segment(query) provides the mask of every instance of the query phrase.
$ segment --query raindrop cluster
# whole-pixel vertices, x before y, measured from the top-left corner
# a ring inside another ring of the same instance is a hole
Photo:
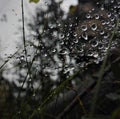
[[[76,63],[82,64],[90,62],[93,62],[98,63],[103,60],[105,55],[108,48],[108,44],[113,32],[114,31],[116,26],[116,22],[119,17],[118,11],[120,7],[120,3],[117,3],[111,2],[111,3],[103,5],[100,6],[102,7],[97,8],[95,7],[90,10],[86,13],[85,12],[81,19],[80,19],[79,15],[75,18],[77,22],[75,23],[72,24],[74,25],[68,24],[71,26],[69,27],[68,25],[67,30],[68,30],[64,40],[63,46],[64,48],[64,45],[68,48],[69,52],[69,56],[70,56],[76,60]],[[117,46],[115,45],[117,41],[114,39],[112,43],[112,47],[110,48],[114,48]],[[114,3],[114,4],[109,10],[108,7],[109,5],[113,4]],[[72,22],[70,18],[69,22]],[[88,60],[86,61],[85,59],[87,58]],[[82,66],[84,65],[80,65],[78,66]],[[69,33],[69,37],[68,35]]]
[[[52,81],[56,83],[56,81],[59,82],[60,80],[70,76],[73,75],[76,70],[81,67],[82,68],[90,63],[98,63],[102,61],[103,61],[105,55],[108,48],[108,44],[114,30],[116,26],[116,22],[119,18],[120,12],[120,2],[115,2],[112,0],[110,0],[110,3],[106,3],[101,5],[98,6],[100,7],[96,7],[99,3],[91,9],[90,8],[87,12],[81,11],[80,10],[78,14],[77,7],[79,10],[79,6],[77,6],[76,11],[76,13],[75,13],[64,15],[62,11],[59,10],[53,11],[53,8],[50,7],[50,4],[52,3],[46,4],[46,12],[42,10],[38,11],[37,17],[38,21],[37,22],[36,20],[34,24],[29,25],[34,32],[32,32],[33,37],[32,46],[31,44],[32,49],[37,49],[35,60],[33,65],[36,73],[36,72],[41,73],[41,71],[46,79],[49,77]],[[111,48],[115,48],[119,44],[120,40],[119,38],[113,40]],[[20,59],[22,63],[24,59],[25,61],[25,56],[21,56]],[[116,30],[120,32],[119,28]],[[35,69],[36,65],[38,67]]]

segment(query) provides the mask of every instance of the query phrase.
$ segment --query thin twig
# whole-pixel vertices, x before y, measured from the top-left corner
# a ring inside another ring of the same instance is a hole
[[[27,52],[26,45],[25,34],[25,30],[24,17],[24,7],[23,0],[21,0],[22,16],[22,23],[23,37],[23,42],[25,54],[26,62],[28,70],[27,74],[23,82],[17,97],[17,100],[19,98],[21,91],[21,90],[23,87],[27,79],[27,77],[30,73],[31,75],[30,71],[31,72],[30,70],[32,66],[32,63],[30,67],[27,59]],[[34,61],[34,58],[33,59]]]
[[[27,59],[27,52],[26,45],[25,32],[25,27],[24,14],[24,5],[23,0],[21,0],[21,4],[22,12],[22,29],[23,33],[22,31],[23,35],[23,42],[25,54],[27,66],[29,67]]]
[[[19,49],[11,56],[10,57],[10,58],[3,63],[0,67],[0,71],[10,60],[11,59],[17,54],[20,49]]]

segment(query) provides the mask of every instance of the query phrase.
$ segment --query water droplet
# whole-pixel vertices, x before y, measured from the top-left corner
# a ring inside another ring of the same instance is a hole
[[[82,38],[85,38],[83,39],[88,40],[88,34],[85,32],[82,33]]]
[[[105,39],[109,37],[111,35],[109,33],[105,33],[104,36]]]
[[[45,57],[47,57],[47,54],[44,54]]]
[[[80,48],[79,51],[79,53],[83,53],[84,49],[83,51],[83,48]]]
[[[113,22],[111,24],[112,29],[113,28],[114,28],[116,24]]]
[[[96,5],[99,5],[101,3],[97,2]]]
[[[64,38],[64,34],[59,34],[59,38],[62,39]]]
[[[64,54],[68,54],[68,53],[67,49],[64,48],[60,50],[59,54],[66,55]]]
[[[102,30],[98,33],[101,35],[103,35],[105,33],[104,30]]]
[[[57,51],[56,48],[53,48],[52,51],[54,53]]]
[[[98,49],[103,49],[103,44],[101,43],[98,44]]]
[[[33,79],[29,78],[29,82],[33,81],[31,80]]]
[[[86,31],[87,29],[87,25],[82,25],[81,27],[82,31]]]
[[[45,3],[46,7],[48,4],[46,1]]]
[[[87,56],[93,56],[93,51],[91,51],[89,50],[87,54]]]
[[[110,20],[113,21],[115,20],[115,17],[111,17]]]
[[[97,39],[93,39],[95,40],[90,41],[90,43],[93,48],[98,46],[98,42]]]
[[[63,42],[65,41],[61,40],[58,42],[62,45],[65,43]]]
[[[107,25],[111,23],[110,22],[109,20],[106,20],[106,23]]]
[[[76,38],[72,41],[75,43],[78,43],[79,40]]]
[[[91,26],[91,28],[94,32],[97,28],[97,26],[94,22]]]
[[[66,36],[70,36],[70,33],[67,33]]]
[[[91,15],[90,14],[86,14],[86,18],[89,19],[91,18]]]
[[[95,8],[92,8],[92,11],[95,11]]]
[[[114,3],[114,0],[109,1],[112,3]]]
[[[99,14],[95,14],[95,19],[99,19]]]
[[[74,25],[70,24],[69,27],[72,27]]]
[[[20,58],[22,61],[24,59],[24,55],[21,55]]]
[[[92,55],[96,58],[98,57],[98,53],[97,52]]]
[[[102,12],[104,10],[104,6],[102,6],[101,8]]]
[[[77,35],[77,33],[73,33],[73,36],[76,37]]]
[[[59,27],[62,25],[59,23],[58,26]]]
[[[111,13],[109,12],[107,13],[108,17],[111,17]]]
[[[107,21],[103,20],[101,21],[102,25],[105,25],[107,23],[105,22]]]

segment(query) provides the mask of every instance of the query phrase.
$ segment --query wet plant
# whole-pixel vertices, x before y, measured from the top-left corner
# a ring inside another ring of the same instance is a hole
[[[116,107],[117,103],[114,107],[111,103],[115,102],[110,97],[111,92],[117,93],[119,96],[119,84],[114,84],[114,81],[118,81],[118,74],[114,68],[117,64],[117,68],[120,69],[119,64],[120,54],[113,53],[114,49],[119,49],[119,45],[120,41],[119,36],[119,29],[120,25],[119,20],[119,14],[120,2],[111,0],[108,2],[99,2],[98,0],[96,4],[92,2],[84,1],[79,2],[77,6],[70,6],[68,13],[66,13],[61,7],[64,1],[50,0],[44,3],[46,5],[42,8],[37,8],[36,13],[33,17],[32,21],[29,21],[28,26],[25,26],[24,22],[25,18],[24,13],[24,4],[23,0],[21,0],[22,17],[23,51],[17,52],[16,56],[18,60],[13,65],[18,66],[15,70],[17,77],[13,93],[15,102],[15,112],[10,113],[12,118],[34,119],[45,118],[54,118],[58,119],[65,118],[86,118],[91,119],[98,115],[104,115],[102,119],[110,117],[112,112]],[[25,28],[27,28],[30,34],[30,35],[26,37],[25,32]],[[108,106],[108,108],[115,107],[110,110],[105,108]],[[119,102],[119,98],[116,96],[117,101]],[[105,106],[107,101],[109,105]],[[102,101],[103,98],[105,101]]]

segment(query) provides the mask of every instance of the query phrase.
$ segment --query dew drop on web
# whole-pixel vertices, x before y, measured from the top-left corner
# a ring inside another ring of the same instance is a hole
[[[83,31],[87,31],[87,25],[81,25],[82,32]]]
[[[95,14],[95,19],[99,20],[98,19],[100,18],[99,14]]]
[[[88,12],[88,14],[86,14],[86,18],[89,19],[91,18],[91,16]]]
[[[93,31],[97,30],[97,24],[95,23],[94,22],[91,26],[91,28]]]
[[[82,33],[82,37],[84,40],[88,40],[88,34],[85,32]]]

